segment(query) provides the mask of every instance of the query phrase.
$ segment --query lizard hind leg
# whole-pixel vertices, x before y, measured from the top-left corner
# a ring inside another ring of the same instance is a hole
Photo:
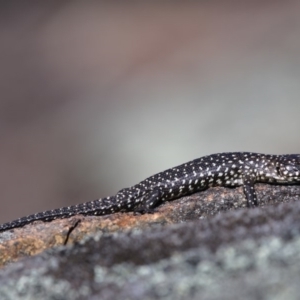
[[[134,210],[134,212],[143,214],[148,213],[152,213],[154,212],[154,208],[158,206],[158,205],[161,201],[161,197],[160,192],[159,190],[152,190],[148,192],[139,199],[139,203],[136,206]]]

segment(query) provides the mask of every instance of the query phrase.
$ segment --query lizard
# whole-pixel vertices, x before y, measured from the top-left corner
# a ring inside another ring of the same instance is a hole
[[[243,186],[244,194],[246,198],[248,207],[254,207],[258,206],[258,201],[255,190],[255,183],[259,182],[266,183],[289,184],[300,183],[300,154],[275,155],[247,152],[230,152],[226,153],[219,153],[205,156],[166,170],[149,177],[134,186],[120,190],[116,195],[95,200],[76,205],[41,212],[34,214],[0,225],[0,232],[11,229],[21,227],[39,220],[44,221],[50,221],[60,218],[67,218],[76,215],[106,215],[118,212],[131,212],[129,211],[144,213],[153,212],[153,209],[163,202],[173,200],[182,196],[189,195],[206,189],[215,186],[234,187]]]

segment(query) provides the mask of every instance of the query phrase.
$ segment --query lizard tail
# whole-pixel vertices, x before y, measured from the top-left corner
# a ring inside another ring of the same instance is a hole
[[[24,217],[15,220],[4,224],[0,225],[0,232],[11,229],[16,228],[22,227],[35,221],[41,220],[42,221],[51,221],[57,219],[67,218],[76,215],[80,214],[87,215],[105,215],[114,213],[119,211],[122,209],[121,205],[116,204],[114,200],[115,197],[107,197],[100,199],[80,204],[46,211],[34,214]]]

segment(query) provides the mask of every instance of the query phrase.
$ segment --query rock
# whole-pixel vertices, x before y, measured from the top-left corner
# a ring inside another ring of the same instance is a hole
[[[47,223],[40,222],[0,234],[1,247],[0,254],[2,264],[24,258],[16,263],[7,265],[0,272],[0,299],[100,299],[250,299],[265,298],[266,294],[271,299],[296,299],[300,291],[298,280],[300,273],[300,218],[300,204],[298,200],[300,193],[300,186],[276,186],[257,184],[256,188],[260,204],[259,208],[252,209],[244,208],[245,200],[241,189],[214,188],[161,205],[153,214],[137,215],[130,213],[123,213],[100,217],[88,217],[78,216],[68,219],[58,220]],[[23,257],[45,251],[41,254],[25,258]]]

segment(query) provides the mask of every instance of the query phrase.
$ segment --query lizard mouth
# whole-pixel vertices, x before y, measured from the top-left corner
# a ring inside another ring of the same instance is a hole
[[[282,178],[276,179],[276,182],[281,183],[285,183],[289,182],[290,183],[294,182],[295,183],[300,182],[300,178],[298,177],[288,177],[286,178]]]

